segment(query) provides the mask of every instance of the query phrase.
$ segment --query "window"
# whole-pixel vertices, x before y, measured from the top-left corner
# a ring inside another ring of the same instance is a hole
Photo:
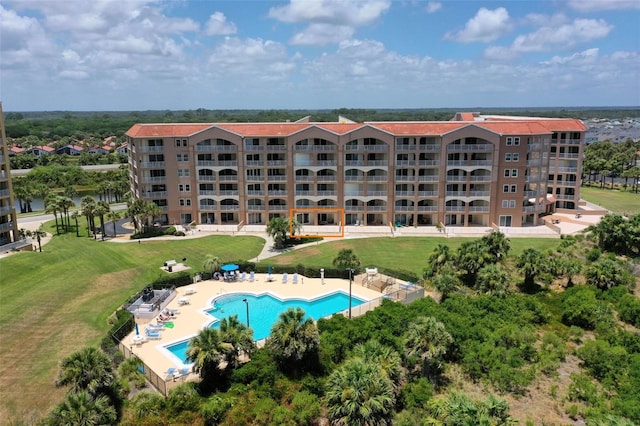
[[[182,142],[182,146],[184,147],[188,146],[188,141],[187,139],[183,139]]]
[[[512,169],[511,172],[511,177],[517,177],[518,175],[518,169]]]
[[[189,161],[188,156],[188,154],[177,154],[177,161],[180,162],[187,162]]]
[[[512,153],[512,161],[516,162],[519,161],[519,153]]]
[[[179,205],[182,206],[191,206],[191,199],[179,199]]]
[[[189,177],[190,175],[190,170],[188,169],[178,169],[178,177]]]
[[[180,146],[184,147],[188,146],[188,142],[187,139],[176,139],[175,141],[175,145],[176,147],[180,147]]]
[[[510,175],[510,169],[505,169],[504,172],[504,177],[509,177]]]
[[[506,144],[507,146],[511,146],[513,142],[513,139],[511,137],[507,137],[506,140]]]
[[[503,193],[505,193],[509,192],[509,185],[503,185]]]
[[[514,193],[517,192],[517,185],[511,185],[510,188],[510,192]]]
[[[178,187],[180,192],[190,192],[190,184],[179,184]]]
[[[509,208],[515,208],[516,206],[516,200],[509,200]]]
[[[499,226],[511,227],[512,220],[512,216],[510,215],[501,215],[499,218]]]
[[[502,200],[502,208],[508,208],[508,206],[509,200]]]
[[[519,146],[520,144],[520,137],[514,137],[513,143],[515,146]]]
[[[511,160],[511,153],[505,153],[505,161],[510,162]]]

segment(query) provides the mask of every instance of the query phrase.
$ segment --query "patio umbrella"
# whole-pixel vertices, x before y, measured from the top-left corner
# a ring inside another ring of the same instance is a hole
[[[239,268],[240,267],[236,264],[226,264],[221,267],[221,270],[226,272],[238,270]]]
[[[268,266],[268,274],[271,275],[271,266]]]
[[[139,336],[139,328],[137,322],[135,322],[135,328],[136,336]]]

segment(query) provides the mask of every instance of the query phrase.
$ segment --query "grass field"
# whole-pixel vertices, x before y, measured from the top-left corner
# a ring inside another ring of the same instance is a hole
[[[585,200],[596,204],[608,210],[621,214],[635,214],[640,213],[640,193],[635,193],[626,191],[606,189],[602,189],[595,187],[580,187],[580,196]]]
[[[341,249],[352,249],[360,259],[362,266],[377,266],[414,272],[420,276],[426,264],[426,259],[436,246],[441,243],[449,245],[454,251],[465,241],[469,241],[469,238],[411,237],[401,237],[397,238],[385,237],[377,237],[375,238],[340,240],[325,243],[289,252],[273,258],[266,259],[261,263],[276,265],[296,265],[301,263],[307,266],[316,267],[330,267],[334,258]],[[558,244],[558,239],[540,238],[516,238],[510,240],[512,248],[511,255],[519,255],[526,248],[530,247],[542,250],[554,247]]]
[[[97,345],[108,328],[107,319],[129,296],[164,273],[160,269],[164,260],[187,258],[186,265],[199,271],[207,254],[219,256],[225,261],[251,259],[260,253],[264,240],[258,237],[211,236],[202,238],[122,244],[98,241],[70,234],[55,237],[44,248],[44,253],[28,252],[15,254],[0,260],[2,310],[0,310],[0,371],[3,401],[0,405],[0,418],[26,421],[30,418],[44,415],[52,405],[62,400],[64,389],[55,389],[53,384],[59,361],[71,353],[88,345]],[[263,263],[280,264],[303,264],[311,266],[330,266],[337,252],[343,248],[352,248],[361,259],[363,264],[412,271],[420,275],[429,254],[438,243],[450,244],[453,250],[469,239],[421,238],[404,237],[342,240],[320,244],[268,259]],[[512,253],[518,255],[526,246],[544,249],[556,246],[558,239],[512,239]],[[46,231],[53,231],[50,224]]]

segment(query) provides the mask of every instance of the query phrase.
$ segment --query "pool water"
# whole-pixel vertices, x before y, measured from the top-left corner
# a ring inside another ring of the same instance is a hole
[[[214,307],[207,310],[206,312],[217,319],[211,327],[218,328],[221,319],[237,315],[240,322],[247,324],[247,303],[249,308],[249,324],[254,332],[254,340],[260,340],[269,336],[272,327],[277,321],[280,314],[290,308],[299,307],[306,312],[305,318],[311,317],[316,320],[347,309],[349,305],[349,296],[341,292],[337,292],[313,300],[291,299],[282,300],[267,294],[257,296],[243,293],[234,293],[218,297],[214,302]],[[188,348],[188,340],[186,340],[166,347],[170,352],[184,363],[186,363],[186,352]],[[352,308],[364,304],[363,300],[352,296]],[[243,300],[247,300],[246,304]]]

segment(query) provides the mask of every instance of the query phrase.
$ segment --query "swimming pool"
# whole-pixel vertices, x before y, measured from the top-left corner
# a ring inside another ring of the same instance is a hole
[[[217,329],[221,319],[237,315],[239,321],[246,324],[247,320],[247,303],[249,308],[249,323],[254,332],[254,340],[260,340],[269,336],[272,326],[278,319],[279,314],[290,308],[299,307],[305,311],[306,317],[310,317],[316,320],[347,309],[349,305],[349,295],[341,292],[336,292],[318,298],[309,300],[299,299],[280,299],[269,294],[256,295],[244,293],[233,293],[220,296],[214,300],[214,307],[206,310],[208,314],[215,318],[215,322],[211,326]],[[188,347],[189,339],[165,347],[169,352],[186,364],[186,351]],[[352,306],[355,307],[364,303],[364,301],[352,296]]]

